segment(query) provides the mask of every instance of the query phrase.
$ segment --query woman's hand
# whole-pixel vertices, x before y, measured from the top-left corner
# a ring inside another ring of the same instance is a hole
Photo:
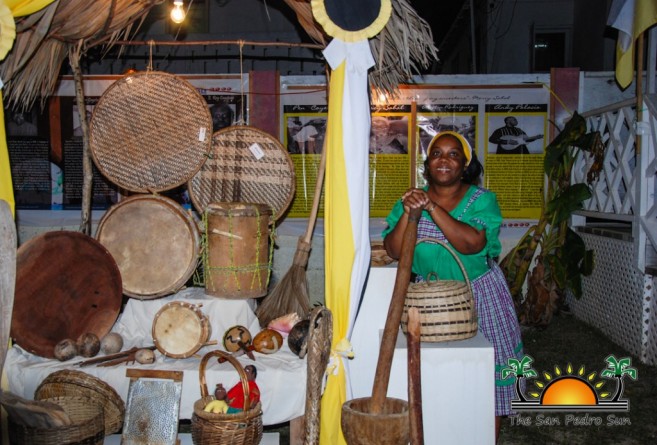
[[[431,202],[427,193],[421,189],[413,188],[406,191],[402,197],[402,202],[404,209],[405,213],[409,213],[411,209],[415,209],[420,208],[425,209]]]

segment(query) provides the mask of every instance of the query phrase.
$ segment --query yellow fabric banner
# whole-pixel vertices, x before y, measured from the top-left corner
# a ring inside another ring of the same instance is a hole
[[[621,88],[627,88],[632,82],[634,75],[635,45],[636,39],[649,28],[657,23],[657,1],[653,0],[614,0],[610,12],[608,24],[619,31],[616,50],[616,79]]]
[[[367,70],[374,63],[367,40],[349,44],[335,38],[324,51],[324,56],[333,70],[330,79],[327,132],[327,150],[325,192],[325,295],[326,305],[333,313],[333,334],[331,360],[326,388],[321,401],[320,445],[336,445],[346,443],[341,430],[341,407],[348,398],[347,371],[342,359],[349,356],[348,340],[370,263],[369,230],[369,153],[370,111],[367,77]]]

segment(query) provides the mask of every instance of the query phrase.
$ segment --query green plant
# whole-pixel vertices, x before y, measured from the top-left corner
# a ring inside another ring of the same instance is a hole
[[[506,276],[521,324],[530,325],[548,325],[555,311],[563,304],[565,293],[570,290],[577,299],[582,295],[581,277],[589,275],[593,271],[594,259],[593,250],[587,250],[581,237],[567,225],[573,212],[582,208],[583,202],[592,196],[588,184],[596,180],[601,169],[604,151],[599,132],[586,132],[586,120],[575,112],[564,128],[546,148],[544,170],[547,177],[547,189],[540,218],[525,234],[514,248],[505,257],[500,264]],[[595,160],[587,175],[587,184],[579,183],[571,184],[571,174],[576,158],[582,151],[590,153]],[[522,295],[523,285],[527,279],[527,296]],[[534,268],[530,271],[533,260]]]

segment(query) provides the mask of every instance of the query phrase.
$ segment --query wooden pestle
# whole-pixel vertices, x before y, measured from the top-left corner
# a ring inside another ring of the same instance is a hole
[[[408,312],[408,331],[407,335],[408,369],[408,390],[409,412],[410,431],[411,445],[424,445],[423,432],[422,398],[421,387],[421,348],[420,317],[419,310],[415,307],[411,307]]]
[[[394,350],[400,325],[404,302],[410,280],[413,257],[417,239],[417,228],[422,209],[411,209],[408,218],[408,223],[403,235],[401,251],[397,271],[395,283],[381,342],[380,349],[369,408],[371,414],[380,414],[383,408],[387,393]]]

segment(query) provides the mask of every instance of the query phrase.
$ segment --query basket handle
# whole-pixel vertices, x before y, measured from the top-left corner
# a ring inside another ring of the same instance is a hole
[[[199,369],[200,388],[201,398],[207,397],[209,395],[205,375],[205,371],[208,361],[213,357],[219,357],[229,361],[237,371],[240,377],[241,382],[244,395],[244,413],[250,409],[250,391],[246,374],[239,361],[230,354],[220,350],[215,350],[204,355],[201,361]]]
[[[470,289],[471,293],[474,295],[471,282],[461,261],[452,248],[446,243],[437,238],[429,237],[425,237],[417,240],[416,245],[417,245],[423,242],[428,242],[432,243],[437,244],[445,248],[453,257],[457,263],[460,268],[465,279],[466,283]],[[427,278],[427,282],[429,282],[428,277]],[[431,272],[434,274],[436,272]]]

